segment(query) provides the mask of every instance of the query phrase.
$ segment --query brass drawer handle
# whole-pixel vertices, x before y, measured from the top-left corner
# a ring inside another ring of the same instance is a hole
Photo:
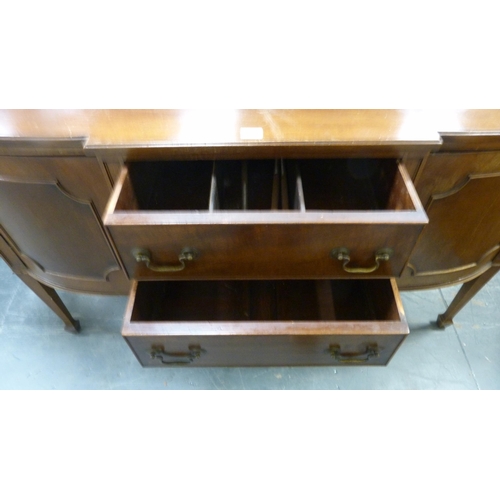
[[[341,348],[339,344],[329,345],[329,348],[325,350],[325,353],[329,354],[336,360],[345,363],[362,363],[368,361],[372,358],[379,356],[379,349],[377,344],[371,344],[367,345],[365,351],[359,353],[345,352],[341,352]]]
[[[137,263],[145,263],[146,267],[151,270],[157,272],[178,272],[184,270],[186,266],[186,261],[193,261],[197,257],[197,253],[195,249],[184,248],[178,256],[179,264],[173,265],[162,265],[153,263],[151,253],[148,249],[135,249],[132,253]]]
[[[173,366],[183,366],[192,363],[196,359],[200,358],[202,353],[203,354],[207,352],[198,345],[188,345],[189,352],[166,352],[162,346],[153,346],[150,354],[152,359],[157,359],[163,364]],[[174,359],[167,359],[172,358]]]
[[[371,273],[379,269],[380,263],[384,261],[388,261],[393,254],[393,250],[389,248],[385,248],[378,250],[375,254],[375,264],[370,267],[348,267],[350,260],[350,250],[344,247],[334,249],[331,253],[331,257],[338,260],[343,261],[343,268],[346,272],[353,273]]]

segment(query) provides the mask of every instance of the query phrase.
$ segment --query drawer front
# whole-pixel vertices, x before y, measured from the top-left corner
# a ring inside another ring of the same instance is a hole
[[[122,333],[142,366],[186,367],[207,366],[341,366],[386,365],[408,333],[408,328],[394,280],[303,280],[299,281],[264,281],[190,282],[174,281],[162,283],[152,282],[135,282],[127,311]]]
[[[126,341],[143,367],[231,367],[286,366],[385,366],[404,339],[404,335],[324,335],[254,335],[248,337],[235,335],[228,336],[183,336],[175,338],[159,338],[155,336],[133,337],[127,336]]]
[[[332,278],[368,274],[380,277],[399,276],[423,226],[388,224],[264,224],[228,224],[131,226],[110,228],[111,235],[118,248],[128,274],[134,280],[253,278],[257,279],[274,278]],[[377,252],[389,247],[393,252],[388,261],[377,261]],[[332,251],[344,247],[349,250],[349,262],[340,259]],[[194,251],[194,260],[185,260],[185,268],[181,264],[186,251]],[[149,261],[136,262],[137,254],[149,254]]]
[[[140,166],[124,170],[109,204],[105,221],[130,277],[138,280],[253,278],[291,278],[350,277],[354,274],[382,277],[399,276],[414,245],[427,219],[404,166],[390,163],[368,168],[368,175],[362,162],[356,169],[338,166],[341,176],[327,164],[288,165],[271,163],[245,165],[244,175],[238,170],[239,164],[223,165],[232,175],[222,176],[210,162],[188,162],[186,166],[177,163],[171,167],[160,164]],[[243,202],[239,197],[240,191],[227,189],[224,183],[241,185],[241,177],[250,179],[252,169],[263,174],[243,184]],[[364,177],[371,175],[368,183]]]

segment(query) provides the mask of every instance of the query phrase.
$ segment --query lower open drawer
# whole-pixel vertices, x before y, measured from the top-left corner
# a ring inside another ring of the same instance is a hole
[[[395,281],[382,279],[368,280],[173,281],[161,282],[134,282],[123,326],[122,334],[143,366],[281,366],[314,365],[386,365],[409,331]]]

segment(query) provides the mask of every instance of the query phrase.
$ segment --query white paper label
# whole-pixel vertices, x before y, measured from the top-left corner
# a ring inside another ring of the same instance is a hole
[[[240,130],[240,139],[245,140],[259,140],[263,139],[263,128],[261,127],[241,127]]]

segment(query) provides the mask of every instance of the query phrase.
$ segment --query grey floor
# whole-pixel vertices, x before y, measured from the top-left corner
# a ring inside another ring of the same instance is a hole
[[[457,316],[454,325],[444,330],[436,330],[431,323],[446,307],[456,293],[457,287],[421,292],[403,293],[402,296],[411,332],[387,367],[362,367],[180,368],[142,368],[119,334],[127,297],[104,297],[60,292],[61,296],[72,314],[82,322],[82,332],[75,335],[64,331],[62,323],[10,270],[0,258],[0,389],[490,389],[500,389],[500,273]]]

